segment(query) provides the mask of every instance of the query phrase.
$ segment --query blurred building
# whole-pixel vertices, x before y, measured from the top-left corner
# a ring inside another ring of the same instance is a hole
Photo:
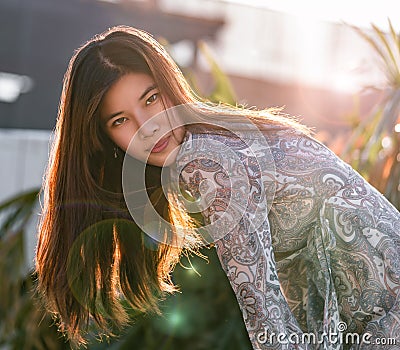
[[[311,1],[300,2],[286,0],[279,2],[267,0],[159,0],[159,6],[166,11],[183,14],[194,14],[208,18],[224,18],[225,24],[218,33],[216,39],[209,44],[215,57],[234,85],[238,101],[247,105],[262,108],[274,106],[285,107],[284,111],[298,117],[318,132],[318,136],[333,147],[336,147],[346,139],[352,115],[368,115],[382,95],[379,91],[367,90],[360,92],[365,86],[377,85],[382,86],[384,76],[380,70],[379,63],[367,42],[349,25],[355,23],[363,26],[364,31],[369,29],[373,10],[372,6],[363,6],[363,10],[349,11],[348,6],[334,2],[327,2],[320,6],[316,5],[313,12],[308,5]],[[199,56],[197,67],[197,76],[205,90],[212,88],[213,83],[208,71],[207,65]],[[324,7],[327,11],[320,16],[314,16],[314,12]],[[388,28],[387,23],[388,12],[384,19],[382,30]],[[362,22],[355,19],[361,19],[365,10],[367,15]],[[382,9],[390,8],[382,3]],[[348,22],[341,21],[340,16]]]
[[[158,38],[162,38],[173,45],[184,40],[192,44],[192,50],[196,50],[196,42],[201,39],[213,40],[217,32],[223,25],[223,21],[218,18],[214,19],[200,18],[193,16],[168,13],[161,11],[154,1],[121,1],[117,3],[92,0],[1,0],[0,8],[0,128],[44,129],[49,130],[54,127],[62,84],[62,80],[68,61],[74,50],[94,35],[114,25],[120,24],[131,25],[146,30]]]

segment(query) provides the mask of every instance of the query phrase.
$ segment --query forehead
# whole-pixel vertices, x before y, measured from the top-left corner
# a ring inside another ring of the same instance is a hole
[[[139,102],[142,95],[148,88],[154,85],[154,81],[152,77],[144,73],[129,73],[124,75],[115,82],[104,95],[100,105],[100,114],[101,118],[105,118],[108,115],[125,109],[134,104]]]

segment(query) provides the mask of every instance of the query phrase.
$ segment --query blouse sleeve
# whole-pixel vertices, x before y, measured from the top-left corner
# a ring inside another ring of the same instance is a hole
[[[215,136],[210,145],[210,135],[206,138],[200,137],[185,145],[178,158],[178,170],[181,186],[197,202],[205,222],[207,230],[215,243],[219,259],[238,301],[253,349],[307,349],[307,344],[294,344],[301,336],[302,332],[286,301],[279,284],[271,242],[271,236],[268,218],[268,179],[260,176],[260,164],[248,152],[248,147],[229,144]],[[264,166],[268,166],[268,161],[265,157]]]

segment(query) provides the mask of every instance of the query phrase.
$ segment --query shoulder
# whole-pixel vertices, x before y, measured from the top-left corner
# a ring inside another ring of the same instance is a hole
[[[178,165],[187,164],[194,159],[207,159],[217,163],[224,164],[234,159],[239,159],[248,164],[249,159],[254,159],[261,163],[273,161],[276,167],[295,170],[316,169],[338,167],[344,168],[345,172],[349,171],[349,167],[332,151],[322,143],[310,135],[290,126],[264,125],[260,127],[250,126],[246,124],[237,124],[229,129],[218,129],[196,128],[188,131],[179,151],[177,159]]]
[[[316,167],[316,168],[336,166],[339,163],[346,165],[340,158],[340,157],[331,150],[324,144],[311,135],[295,129],[296,128],[266,128],[263,133],[274,157],[276,164],[286,165],[292,167],[300,163],[311,168]]]

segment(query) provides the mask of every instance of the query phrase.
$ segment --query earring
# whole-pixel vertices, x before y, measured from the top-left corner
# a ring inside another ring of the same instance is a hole
[[[117,159],[118,157],[118,152],[117,154],[118,150],[118,147],[116,146],[114,146],[114,158]]]

